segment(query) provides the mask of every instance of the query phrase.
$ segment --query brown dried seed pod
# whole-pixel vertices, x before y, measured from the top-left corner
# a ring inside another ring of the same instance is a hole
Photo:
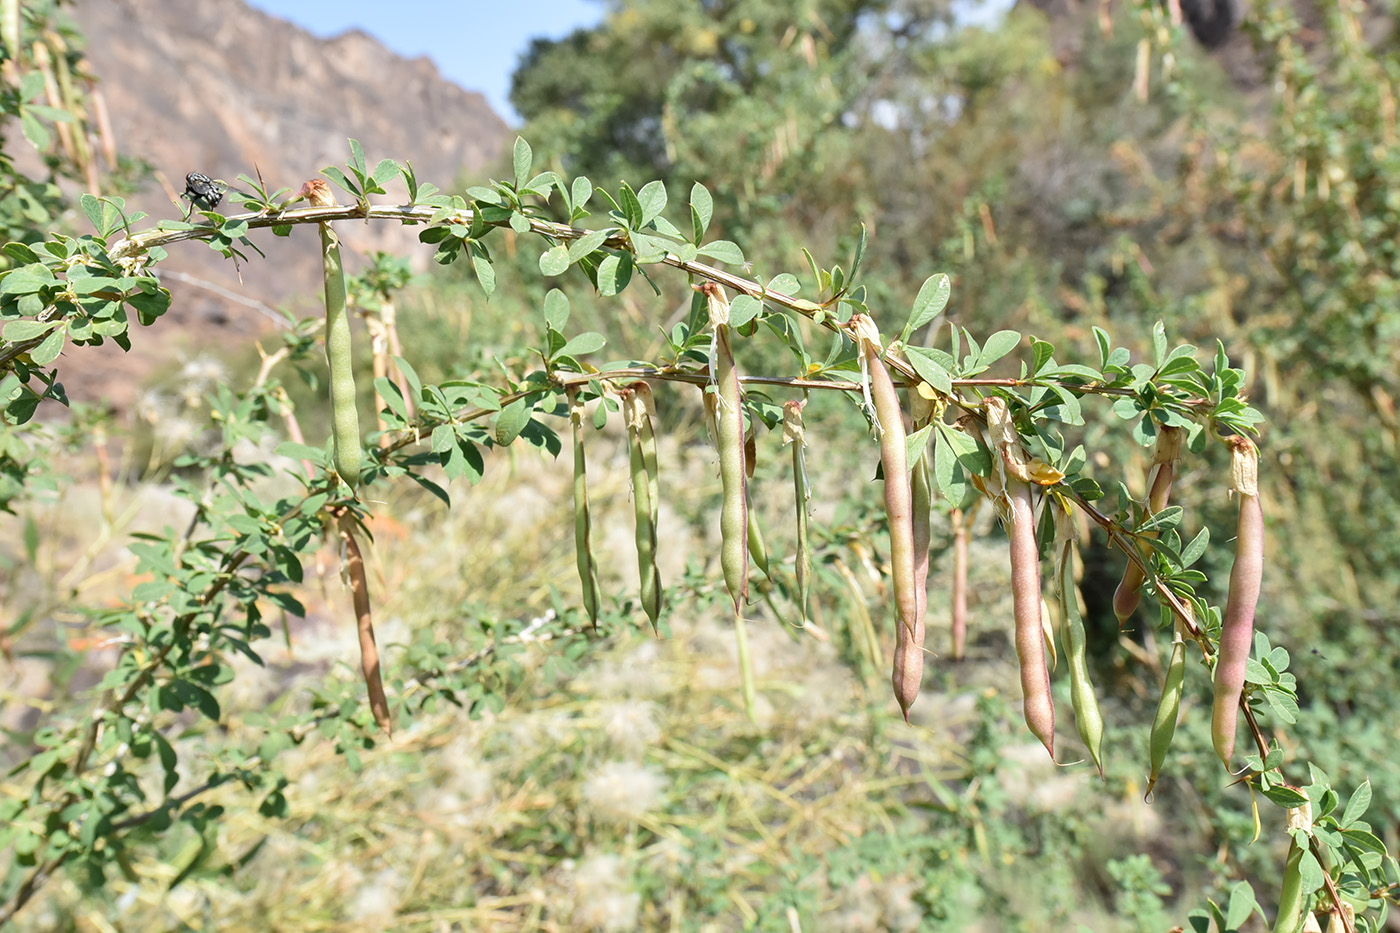
[[[354,534],[354,518],[346,511],[339,516],[338,530],[346,551],[345,570],[350,583],[361,652],[361,665],[373,716],[379,727],[388,735],[392,735],[391,722],[386,695],[382,683],[379,659],[372,621],[372,613],[362,552]]]

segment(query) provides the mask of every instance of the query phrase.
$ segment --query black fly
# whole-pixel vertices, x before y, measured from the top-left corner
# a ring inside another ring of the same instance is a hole
[[[221,202],[227,187],[215,181],[208,176],[197,172],[191,172],[186,175],[186,186],[183,196],[190,200],[192,208],[197,207],[203,210],[213,210]]]

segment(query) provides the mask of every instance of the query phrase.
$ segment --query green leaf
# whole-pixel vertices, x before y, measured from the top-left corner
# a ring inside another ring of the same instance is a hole
[[[56,329],[37,346],[30,351],[30,358],[36,365],[45,366],[53,362],[61,353],[66,343],[67,331],[63,326]]]
[[[6,342],[17,343],[37,338],[47,334],[60,324],[56,321],[44,322],[28,320],[19,320],[6,323],[0,333]]]
[[[968,472],[981,476],[989,475],[992,467],[990,451],[977,439],[962,431],[938,424],[939,435],[949,444],[958,461]]]
[[[21,127],[25,139],[37,150],[43,152],[48,149],[52,141],[51,134],[41,121],[36,117],[32,108],[26,107],[20,109]]]
[[[637,194],[637,199],[641,209],[641,222],[638,226],[644,226],[656,218],[664,209],[667,203],[667,192],[664,183],[659,180],[653,180],[642,187]]]
[[[928,424],[917,431],[906,435],[906,462],[912,465],[918,461],[927,447],[930,433],[934,430],[933,424]]]
[[[600,294],[606,297],[614,296],[624,290],[630,281],[633,269],[631,254],[624,253],[608,255],[600,264],[597,273],[597,281]]]
[[[568,245],[568,254],[570,262],[576,262],[592,253],[606,241],[611,231],[605,230],[588,231],[588,233]]]
[[[0,294],[33,294],[47,287],[57,284],[57,280],[47,266],[40,264],[31,264],[11,270],[0,281]]]
[[[381,187],[389,181],[400,174],[400,167],[393,159],[382,159],[376,166],[371,176],[375,183]]]
[[[706,188],[697,181],[692,187],[690,194],[690,202],[693,232],[693,241],[695,245],[699,245],[712,219],[713,209],[712,197]]]
[[[101,200],[93,194],[85,193],[80,197],[80,206],[96,231],[100,235],[105,235],[107,231],[103,222],[103,206]]]
[[[730,304],[730,326],[736,328],[743,327],[762,311],[762,302],[746,294],[740,294]]]
[[[565,293],[555,287],[547,293],[544,303],[544,313],[547,324],[556,331],[562,331],[566,325],[570,315],[570,302]]]
[[[638,263],[655,263],[663,261],[674,244],[669,241],[656,236],[633,232],[630,237],[633,245]]]
[[[504,407],[496,416],[494,438],[497,445],[507,446],[514,441],[529,422],[532,414],[532,406],[527,398],[521,398]]]
[[[728,240],[717,240],[702,246],[698,249],[699,254],[710,258],[722,263],[732,265],[743,265],[745,261],[743,253],[738,245]]]
[[[912,333],[928,324],[945,310],[951,296],[951,280],[946,273],[938,273],[927,278],[918,292],[909,318],[904,328],[902,340],[907,340]]]
[[[472,266],[480,285],[488,298],[492,297],[495,287],[495,271],[490,261],[474,250],[472,254]]]
[[[1033,361],[1031,370],[1032,376],[1037,376],[1053,356],[1054,348],[1052,344],[1032,337],[1032,343]]]
[[[365,175],[366,162],[364,152],[360,142],[356,139],[352,138],[348,140],[351,151],[351,157],[349,162],[349,166],[356,171],[358,175]]]
[[[570,265],[570,253],[569,248],[561,244],[553,247],[541,254],[539,261],[539,268],[541,273],[546,276],[557,276],[567,271]]]
[[[905,351],[908,361],[919,377],[939,392],[949,396],[954,392],[951,375],[932,352],[915,346],[906,346]]]
[[[1226,930],[1239,930],[1255,911],[1259,909],[1252,889],[1248,882],[1241,881],[1232,888],[1226,914]]]
[[[517,190],[524,188],[528,180],[532,163],[532,151],[528,143],[521,137],[517,137],[514,144],[512,160],[515,184]]]
[[[1022,335],[1016,331],[1002,330],[993,334],[986,339],[976,363],[978,368],[986,368],[1006,355],[1016,348],[1021,341]]]
[[[1275,784],[1261,790],[1264,796],[1277,805],[1284,808],[1296,808],[1308,802],[1308,796],[1290,787]]]
[[[593,186],[587,177],[580,176],[574,179],[571,186],[571,196],[572,206],[577,216],[593,193]]]
[[[934,477],[940,493],[947,501],[956,505],[962,503],[967,493],[966,475],[959,465],[953,445],[943,437],[944,429],[938,425],[938,437],[935,443],[933,459]]]
[[[576,357],[597,351],[606,345],[606,340],[602,334],[595,332],[586,332],[570,339],[555,356],[567,356]]]
[[[1339,825],[1344,829],[1353,825],[1359,821],[1369,807],[1372,799],[1371,781],[1367,780],[1360,786],[1352,796],[1347,805]]]

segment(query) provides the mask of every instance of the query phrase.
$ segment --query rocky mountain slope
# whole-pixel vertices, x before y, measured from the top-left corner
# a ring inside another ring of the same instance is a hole
[[[481,96],[444,80],[430,59],[403,59],[358,30],[325,40],[236,0],[77,0],[70,14],[86,38],[89,68],[98,76],[120,152],[147,160],[156,171],[151,184],[128,198],[129,206],[159,217],[177,216],[170,198],[184,188],[183,175],[192,170],[231,180],[241,172],[256,177],[259,170],[271,187],[296,187],[328,165],[343,164],[348,156],[347,136],[360,140],[371,162],[386,157],[412,161],[419,177],[447,189],[464,178],[483,177],[509,140],[510,129]],[[175,249],[163,268],[176,299],[174,311],[159,326],[159,340],[145,340],[146,352],[107,354],[102,372],[62,373],[71,393],[91,380],[117,407],[160,359],[147,358],[157,344],[188,356],[198,344],[223,343],[259,332],[270,323],[247,302],[284,305],[315,299],[319,276],[315,234],[298,228],[289,247],[279,241],[272,262],[255,257],[239,271],[212,252],[194,244]],[[411,228],[346,224],[341,236],[353,251],[411,250],[428,259]]]

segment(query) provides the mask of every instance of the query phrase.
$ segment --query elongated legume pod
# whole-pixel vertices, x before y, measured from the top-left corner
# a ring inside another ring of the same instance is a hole
[[[1310,896],[1303,891],[1302,878],[1303,858],[1307,851],[1307,845],[1300,845],[1296,837],[1291,837],[1280,893],[1279,907],[1272,933],[1298,933],[1304,922],[1305,906]],[[1312,817],[1311,802],[1300,807],[1287,810],[1287,823],[1290,834],[1295,830],[1312,830]]]
[[[749,554],[753,562],[765,576],[771,579],[768,554],[751,496],[746,500],[746,541]]]
[[[804,622],[809,621],[807,611],[811,569],[811,556],[808,538],[808,510],[811,493],[805,470],[805,429],[802,418],[802,411],[806,400],[790,400],[784,403],[783,443],[792,445],[793,469],[796,511],[796,545],[795,570],[798,598]]]
[[[714,332],[712,364],[717,397],[715,416],[716,437],[723,491],[721,518],[721,562],[727,588],[734,602],[736,615],[748,598],[748,541],[747,490],[741,389],[730,338],[729,303],[721,288],[711,281],[696,287],[708,298],[709,319]]]
[[[879,355],[882,349],[879,333],[869,316],[857,313],[848,326],[862,348],[879,432],[886,509],[890,535],[891,575],[900,622],[912,632],[918,616],[918,601],[914,584],[914,559],[912,494],[903,420],[898,397],[889,373]]]
[[[1102,745],[1104,724],[1088,669],[1086,654],[1087,638],[1074,582],[1074,528],[1070,514],[1057,506],[1055,514],[1056,542],[1058,565],[1058,595],[1063,623],[1067,665],[1070,677],[1072,706],[1077,730],[1103,778]]]
[[[659,505],[653,500],[658,488],[656,477],[647,465],[655,463],[655,440],[649,415],[650,389],[645,382],[637,382],[621,390],[624,417],[629,433],[629,460],[634,504],[635,526],[634,538],[638,554],[639,592],[642,606],[655,632],[659,632],[658,623],[660,614],[662,587],[657,562],[657,517]]]
[[[1149,472],[1148,513],[1153,516],[1166,508],[1169,502],[1176,464],[1179,459],[1184,435],[1183,429],[1169,426],[1160,428],[1154,448],[1152,464]],[[1124,570],[1122,579],[1114,594],[1113,605],[1115,615],[1121,624],[1133,615],[1140,601],[1140,590],[1145,578],[1141,568],[1130,559]],[[1150,550],[1143,548],[1143,557],[1150,559]],[[1156,532],[1148,532],[1147,536],[1155,538]]]
[[[350,583],[361,652],[361,665],[373,716],[378,726],[388,735],[392,735],[391,722],[387,700],[382,683],[380,665],[372,620],[372,613],[365,568],[362,553],[354,533],[354,518],[346,511],[339,516],[338,528],[346,553],[346,573]]]
[[[1150,796],[1158,780],[1177,727],[1183,692],[1186,647],[1181,624],[1179,621],[1175,626],[1171,654],[1159,702],[1149,736],[1150,768],[1144,797]]]
[[[329,373],[329,391],[332,411],[335,472],[353,489],[358,482],[362,455],[352,355],[351,331],[346,306],[346,286],[338,237],[329,223],[319,223],[322,252],[325,307],[325,341]],[[320,179],[311,179],[302,186],[301,193],[313,206],[334,206],[335,200],[327,183]]]
[[[1258,455],[1256,446],[1245,437],[1237,435],[1227,439],[1232,451],[1231,486],[1239,498],[1235,557],[1230,578],[1230,586],[1223,618],[1219,649],[1214,675],[1214,693],[1212,719],[1212,739],[1218,755],[1228,768],[1234,751],[1238,713],[1245,681],[1245,669],[1253,639],[1254,618],[1261,587],[1264,558],[1264,523],[1257,482]]]
[[[928,447],[926,442],[912,463],[910,480],[912,537],[915,590],[918,619],[923,622],[927,610],[927,584],[931,538],[932,479]],[[911,425],[916,432],[929,425],[934,413],[934,404],[917,390],[910,391]]]
[[[880,356],[883,347],[878,330],[868,315],[856,314],[848,326],[863,351],[870,393],[879,431],[885,502],[890,538],[891,576],[898,616],[894,657],[891,677],[895,696],[907,721],[909,708],[917,697],[923,674],[923,645],[925,638],[920,583],[915,568],[914,507],[903,416],[892,380]]]
[[[984,400],[991,445],[999,454],[993,476],[986,480],[989,490],[1001,484],[997,501],[1010,541],[1010,558],[1016,641],[1023,693],[1023,712],[1028,728],[1046,747],[1053,759],[1055,715],[1046,660],[1041,618],[1041,588],[1033,504],[1026,465],[1029,460],[1020,444],[1004,400],[993,396]]]
[[[967,584],[968,562],[966,517],[962,509],[953,509],[951,515],[953,542],[953,572],[951,606],[951,631],[953,660],[962,661],[965,654],[967,608]]]
[[[570,388],[567,393],[572,431],[574,460],[573,497],[575,524],[576,564],[580,579],[583,604],[596,630],[600,606],[598,574],[591,536],[591,515],[587,487],[585,450],[583,436],[584,409],[576,388]]]

